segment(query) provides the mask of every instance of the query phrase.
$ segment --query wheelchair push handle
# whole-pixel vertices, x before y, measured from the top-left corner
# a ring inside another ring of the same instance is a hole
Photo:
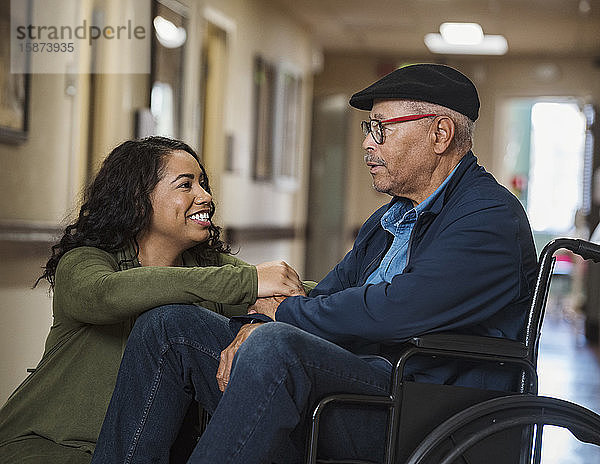
[[[542,253],[542,256],[546,254],[550,256],[556,251],[562,248],[565,248],[587,260],[591,260],[597,263],[600,262],[600,245],[598,244],[580,239],[558,238],[548,243]]]
[[[600,262],[600,245],[592,242],[581,240],[577,240],[578,244],[578,250],[572,251],[585,259],[590,259],[596,263]]]

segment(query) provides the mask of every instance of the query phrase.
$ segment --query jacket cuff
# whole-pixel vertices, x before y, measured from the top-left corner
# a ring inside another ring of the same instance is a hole
[[[229,328],[236,336],[239,331],[243,325],[255,323],[260,322],[273,322],[273,319],[266,315],[258,313],[253,314],[238,316],[234,316],[230,318],[229,323]]]

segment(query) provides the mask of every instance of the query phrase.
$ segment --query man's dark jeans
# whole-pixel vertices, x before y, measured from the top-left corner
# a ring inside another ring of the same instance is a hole
[[[176,437],[190,402],[194,399],[213,416],[189,459],[190,463],[288,464],[302,461],[307,430],[306,419],[312,406],[322,397],[334,392],[388,395],[391,365],[381,358],[361,358],[336,345],[287,324],[275,322],[259,326],[243,344],[236,355],[229,383],[224,393],[219,392],[215,376],[221,352],[234,338],[226,318],[200,307],[173,305],[153,309],[140,316],[129,338],[108,412],[103,425],[92,463],[168,463],[170,447]],[[366,410],[361,407],[348,407],[326,414],[322,428],[320,455],[379,461],[383,453],[386,415],[383,410]]]

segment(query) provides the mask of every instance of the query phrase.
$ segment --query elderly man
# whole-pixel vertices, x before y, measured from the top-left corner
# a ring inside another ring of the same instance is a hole
[[[392,200],[373,214],[362,227],[351,251],[308,295],[257,301],[247,318],[229,321],[211,312],[182,306],[157,308],[139,318],[129,340],[118,379],[93,462],[167,462],[169,450],[190,400],[197,399],[213,416],[190,458],[190,463],[294,463],[302,460],[306,414],[319,398],[333,392],[387,395],[394,354],[399,344],[415,335],[445,331],[519,339],[533,285],[536,257],[528,221],[519,202],[478,164],[471,151],[473,124],[478,117],[479,99],[473,83],[457,70],[443,65],[423,64],[400,68],[350,98],[351,106],[371,113],[363,124],[365,157],[376,190],[390,195]],[[382,453],[385,412],[350,410],[335,412],[329,419],[330,436],[323,442],[322,456],[377,459]],[[500,389],[507,386],[503,378],[486,371],[462,371],[451,365],[420,361],[409,366],[410,379]]]

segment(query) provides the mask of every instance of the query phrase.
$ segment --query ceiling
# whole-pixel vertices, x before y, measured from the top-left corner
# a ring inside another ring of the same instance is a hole
[[[479,23],[486,34],[501,34],[506,37],[509,47],[508,56],[561,56],[600,57],[600,0],[272,0],[306,25],[326,52],[376,53],[382,55],[396,55],[417,56],[430,55],[422,40],[426,33],[438,32],[440,23],[451,21]]]

